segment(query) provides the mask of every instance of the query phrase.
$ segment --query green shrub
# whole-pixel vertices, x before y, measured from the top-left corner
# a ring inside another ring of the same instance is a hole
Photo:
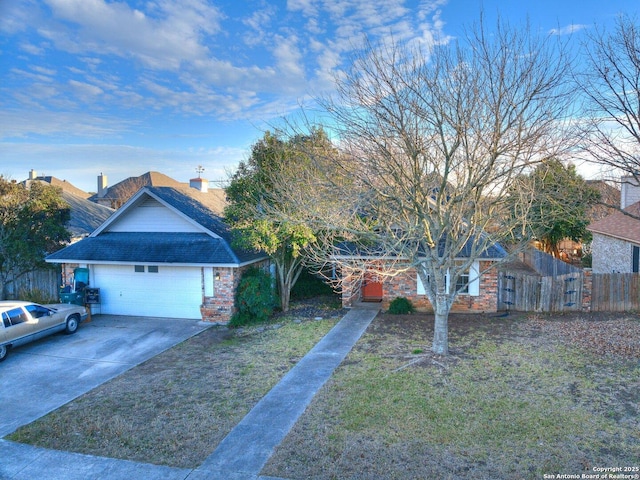
[[[259,323],[268,321],[276,304],[272,287],[272,279],[268,273],[260,269],[253,267],[246,271],[242,277],[237,288],[235,300],[236,308],[236,312],[230,320],[229,326],[237,326],[246,325],[252,323]]]
[[[20,289],[17,299],[41,304],[45,304],[58,303],[58,300],[43,290],[39,289]]]
[[[397,297],[391,302],[389,306],[388,313],[393,314],[407,314],[411,313],[415,311],[415,309],[411,301],[404,297]]]

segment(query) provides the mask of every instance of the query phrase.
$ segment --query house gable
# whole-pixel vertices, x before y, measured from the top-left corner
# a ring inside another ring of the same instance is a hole
[[[154,198],[146,195],[140,198],[132,207],[128,209],[113,222],[101,231],[104,232],[177,232],[202,233],[202,227],[195,224],[171,208],[161,203]]]
[[[165,232],[204,233],[216,238],[220,238],[211,227],[210,217],[218,217],[211,211],[196,201],[169,187],[144,187],[125,203],[111,218],[92,233],[92,237],[98,236],[105,232]],[[166,197],[185,198],[184,202],[193,208],[178,208],[160,195],[162,191]],[[223,225],[222,221],[218,222]]]

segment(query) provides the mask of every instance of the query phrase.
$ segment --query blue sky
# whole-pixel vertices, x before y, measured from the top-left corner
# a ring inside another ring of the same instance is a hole
[[[96,177],[103,172],[111,185],[129,176],[157,170],[183,182],[197,176],[196,169],[200,164],[205,170],[202,176],[211,180],[225,179],[241,159],[247,158],[251,145],[284,116],[295,114],[300,104],[321,93],[331,91],[333,75],[344,67],[344,62],[364,33],[375,39],[393,32],[395,39],[460,37],[463,27],[476,20],[482,7],[490,23],[497,13],[516,24],[529,18],[533,30],[571,35],[571,42],[577,42],[595,25],[610,25],[618,13],[638,14],[639,0],[293,0],[223,1],[189,0],[0,0],[0,175],[17,180],[26,180],[29,170],[63,179],[86,191],[96,191]]]

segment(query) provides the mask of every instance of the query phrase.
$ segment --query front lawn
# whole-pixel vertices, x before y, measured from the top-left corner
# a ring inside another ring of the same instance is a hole
[[[546,475],[581,475],[599,467],[639,467],[640,450],[640,317],[634,315],[496,316],[451,315],[451,356],[442,358],[429,353],[434,318],[419,314],[401,316],[384,314],[377,317],[268,462],[261,474],[290,479],[541,479]],[[275,318],[273,324],[236,330],[210,329],[92,391],[11,435],[10,439],[52,448],[187,468],[197,468],[248,410],[345,314],[342,309],[324,309],[313,303],[299,306],[292,314]]]
[[[453,315],[451,319],[452,355],[446,359],[429,354],[433,317],[422,315],[395,316],[379,316],[272,457],[262,474],[293,479],[426,479],[540,479],[546,475],[594,473],[593,467],[640,466],[640,324],[636,316],[627,320],[610,316],[604,319],[577,316],[496,318]]]
[[[48,448],[185,468],[194,468],[200,465],[224,437],[249,411],[335,324],[343,314],[342,310],[316,303],[299,305],[288,314],[281,314],[270,323],[235,329],[213,327],[113,379],[40,419],[19,429],[6,438],[14,441],[28,443]]]

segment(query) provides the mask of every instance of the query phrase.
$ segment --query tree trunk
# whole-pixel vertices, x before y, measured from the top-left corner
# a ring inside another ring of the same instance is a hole
[[[283,259],[275,260],[276,268],[276,274],[278,281],[280,304],[281,310],[286,313],[289,309],[291,290],[297,281],[303,269],[301,261],[298,259],[293,259],[289,264]]]
[[[286,285],[282,287],[280,294],[281,311],[286,312],[289,310],[291,285]]]
[[[435,354],[442,355],[448,355],[448,318],[450,307],[446,294],[438,294],[436,302],[434,306],[435,319],[434,324],[434,336],[432,349]]]

